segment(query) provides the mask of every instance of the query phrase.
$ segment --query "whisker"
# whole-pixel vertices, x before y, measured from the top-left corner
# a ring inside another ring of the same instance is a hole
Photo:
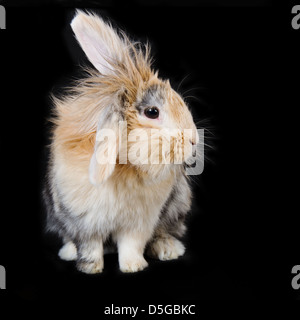
[[[190,75],[191,74],[187,74],[180,82],[178,86],[176,91],[179,91],[180,89],[180,87],[183,83]]]

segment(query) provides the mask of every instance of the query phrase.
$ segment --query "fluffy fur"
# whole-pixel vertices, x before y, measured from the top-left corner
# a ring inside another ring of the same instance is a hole
[[[168,154],[172,162],[178,155],[185,144],[194,144],[198,142],[196,130],[191,114],[181,97],[172,89],[168,81],[162,81],[152,69],[149,54],[149,47],[130,42],[124,34],[120,34],[97,16],[78,11],[71,25],[79,43],[96,69],[87,71],[89,76],[79,82],[67,96],[58,99],[53,97],[54,109],[51,155],[47,177],[43,194],[48,213],[47,226],[49,231],[55,232],[63,239],[64,245],[58,255],[66,260],[76,260],[78,270],[88,273],[97,273],[102,271],[104,266],[103,255],[105,242],[110,238],[117,245],[120,269],[124,272],[135,272],[143,269],[148,265],[143,255],[145,250],[151,256],[164,260],[177,258],[185,253],[183,244],[178,240],[185,232],[184,218],[191,206],[191,192],[182,164],[158,164],[130,163],[122,164],[119,157],[126,140],[129,151],[134,147],[141,150],[149,147],[142,138],[138,141],[130,140],[130,133],[134,129],[144,128],[155,146],[148,152],[143,152],[151,158],[158,155],[161,160],[166,154],[159,154],[163,136],[150,130],[164,128],[179,129],[179,133],[172,144],[172,149]],[[113,146],[104,141],[100,142],[96,138],[97,132],[104,127],[119,132],[119,121],[127,121],[127,126]],[[160,119],[150,119],[144,116],[144,109],[148,106],[157,106],[160,111]],[[183,129],[193,129],[195,140],[183,141],[182,136]],[[99,164],[99,157],[107,153],[116,162],[111,164]],[[109,150],[117,151],[111,154]]]

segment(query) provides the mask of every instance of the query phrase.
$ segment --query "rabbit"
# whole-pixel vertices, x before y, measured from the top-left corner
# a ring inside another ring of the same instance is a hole
[[[50,147],[50,154],[43,196],[47,211],[46,228],[61,238],[63,245],[58,254],[61,259],[69,261],[74,260],[79,271],[89,274],[102,273],[104,266],[104,254],[106,243],[112,241],[117,248],[119,267],[122,272],[135,272],[143,270],[148,264],[143,254],[162,260],[176,259],[184,254],[186,248],[180,240],[186,230],[185,217],[190,209],[192,194],[190,184],[185,169],[185,161],[174,163],[178,150],[184,145],[190,151],[199,141],[199,136],[191,113],[182,97],[172,89],[169,80],[160,79],[157,72],[152,69],[149,45],[133,42],[123,33],[118,31],[100,17],[90,12],[77,10],[71,23],[71,27],[77,40],[94,68],[86,68],[87,76],[79,81],[68,93],[60,97],[52,96],[53,102],[52,133]],[[169,153],[171,159],[171,163],[155,163],[120,161],[122,157],[132,158],[135,148],[145,151],[146,144],[144,139],[129,139],[130,133],[137,129],[149,133],[153,146],[149,154],[145,153],[149,158],[159,154],[159,147],[164,135],[154,130],[163,128],[179,130]],[[101,139],[104,128],[116,134],[116,139]],[[182,139],[183,129],[190,129],[193,133],[190,139]],[[184,156],[184,160],[192,156],[192,151]],[[100,161],[105,156],[110,162]]]

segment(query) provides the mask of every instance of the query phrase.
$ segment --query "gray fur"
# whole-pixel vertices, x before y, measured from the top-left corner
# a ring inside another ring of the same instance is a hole
[[[163,107],[163,106],[165,102],[166,98],[164,94],[164,89],[162,86],[156,85],[151,85],[153,86],[149,87],[143,95],[142,99],[136,103],[136,107],[139,112],[142,113],[145,108],[150,106]]]
[[[142,114],[146,107],[157,107],[163,109],[166,115],[176,114],[174,118],[166,116],[160,126],[178,126],[182,129],[188,127],[196,129],[191,114],[181,98],[171,87],[169,82],[162,81],[151,71],[148,59],[139,62],[141,55],[141,51],[134,52],[136,60],[130,58],[128,51],[128,44],[124,39],[120,39],[112,28],[94,15],[78,11],[71,24],[77,39],[91,62],[100,73],[93,81],[96,87],[90,83],[79,90],[76,99],[56,102],[59,111],[65,107],[68,113],[60,112],[62,129],[73,127],[83,131],[89,128],[88,133],[94,133],[91,129],[97,129],[93,155],[89,157],[93,145],[89,144],[89,151],[82,156],[78,153],[68,154],[69,150],[60,149],[64,136],[58,129],[54,133],[52,148],[43,194],[47,212],[47,231],[56,233],[65,243],[58,256],[66,260],[77,260],[77,269],[87,273],[103,272],[103,246],[111,240],[117,243],[120,269],[124,272],[136,272],[144,269],[148,265],[143,255],[146,248],[150,255],[163,260],[175,259],[184,254],[185,248],[178,239],[183,236],[185,229],[184,221],[191,204],[191,191],[182,165],[175,165],[168,170],[162,170],[149,166],[149,182],[140,183],[139,171],[130,171],[130,175],[123,175],[120,167],[116,167],[115,162],[107,165],[98,163],[97,154],[108,152],[108,145],[96,139],[100,128],[118,130],[119,121],[126,119],[126,110],[129,106],[128,115],[132,115],[132,111]],[[88,123],[71,120],[65,114],[72,115],[72,109],[64,104],[72,103],[72,108],[81,113],[74,113],[78,120],[92,108],[91,115],[100,117],[97,123]],[[143,81],[148,85],[133,89],[130,81],[127,89],[128,75],[136,87],[136,81]],[[103,95],[95,94],[100,89],[97,84],[109,84],[113,90],[103,90]],[[113,62],[116,57],[124,64],[126,73],[114,63],[110,65],[110,58]],[[117,75],[121,85],[114,87],[116,79],[112,82],[107,78]],[[113,147],[121,147],[120,137]],[[177,106],[180,108],[180,113],[171,110]],[[109,179],[115,169],[119,170],[116,175]],[[141,62],[141,68],[132,64]],[[139,72],[141,77],[132,76]],[[55,140],[61,134],[62,140]],[[78,157],[74,163],[72,157]],[[111,157],[117,156],[113,152]],[[143,72],[143,67],[148,72]],[[137,110],[132,110],[132,105]],[[87,95],[81,93],[87,91]],[[136,118],[142,118],[135,114]]]
[[[80,218],[73,217],[70,213],[59,194],[59,192],[52,178],[51,171],[51,162],[49,166],[49,171],[46,178],[43,193],[43,197],[47,212],[47,231],[58,234],[65,242],[69,241],[73,241],[78,249],[87,242],[97,236],[89,234],[85,235],[82,232],[80,225]],[[172,190],[161,211],[160,219],[154,231],[152,238],[147,245],[151,247],[151,243],[159,238],[164,238],[170,236],[177,238],[181,238],[186,231],[185,220],[186,215],[190,209],[192,196],[189,184],[185,175],[181,175],[178,179],[177,184],[173,186]],[[113,245],[110,238],[106,242],[109,247]]]
[[[165,231],[165,232],[177,238],[179,238],[183,236],[186,230],[185,223],[184,225],[186,214],[190,210],[191,202],[191,191],[185,176],[181,176],[179,181],[177,185],[174,185],[173,189],[162,210],[159,224],[157,229],[162,227]]]

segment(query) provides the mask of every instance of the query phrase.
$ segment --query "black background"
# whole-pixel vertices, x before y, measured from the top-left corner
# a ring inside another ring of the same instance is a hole
[[[297,92],[299,84],[299,48],[300,32],[291,28],[291,5],[279,8],[266,1],[260,6],[219,6],[217,2],[212,6],[205,5],[175,6],[130,6],[108,5],[95,9],[98,13],[129,33],[135,39],[151,41],[155,59],[154,66],[163,78],[169,78],[175,89],[186,75],[178,91],[186,96],[196,120],[209,119],[202,125],[207,128],[207,142],[214,148],[205,150],[207,158],[203,174],[195,179],[193,208],[188,219],[188,233],[185,239],[187,254],[177,261],[161,262],[149,259],[149,266],[145,271],[132,275],[122,274],[118,269],[117,255],[106,255],[104,274],[89,276],[77,272],[73,263],[61,262],[57,256],[59,243],[43,233],[43,211],[40,198],[41,184],[45,171],[46,154],[45,146],[49,141],[49,127],[46,120],[50,113],[49,92],[61,93],[61,87],[70,84],[70,79],[80,76],[79,64],[88,62],[73,37],[69,24],[74,14],[74,6],[65,7],[57,5],[34,7],[7,7],[7,29],[0,32],[1,78],[1,189],[0,244],[0,262],[7,270],[7,294],[28,301],[43,300],[50,296],[62,299],[96,299],[100,305],[149,303],[196,302],[203,299],[295,299],[299,294],[291,288],[291,266],[299,264],[297,207],[291,205],[297,194],[296,187],[292,188],[292,181],[297,182],[295,170],[297,143],[293,141],[297,134]]]

